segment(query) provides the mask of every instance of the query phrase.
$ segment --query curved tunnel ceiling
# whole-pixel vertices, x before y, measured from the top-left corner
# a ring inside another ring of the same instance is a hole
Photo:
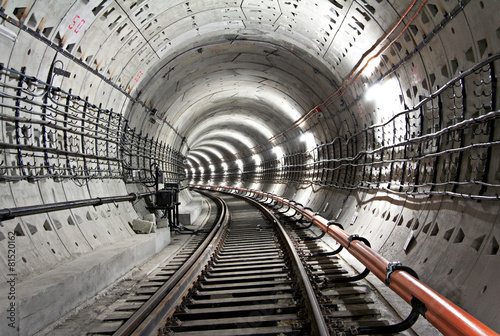
[[[186,139],[187,147],[182,149],[186,154],[204,152],[212,161],[218,158],[209,148],[225,147],[237,149],[239,156],[246,157],[254,153],[248,149],[267,143],[269,139],[285,131],[304,115],[332,94],[372,46],[399,18],[399,14],[410,5],[412,1],[401,1],[394,5],[387,3],[368,4],[364,1],[249,1],[188,1],[164,4],[147,2],[134,10],[134,15],[141,10],[149,13],[144,25],[154,24],[145,34],[149,44],[155,51],[154,62],[135,89],[139,96],[157,109],[159,117],[169,122]]]
[[[223,71],[217,70],[210,72],[210,68],[220,68],[221,66],[209,66],[205,72],[197,71],[198,76],[189,76],[179,81],[171,80],[158,85],[153,97],[161,97],[159,101],[154,100],[154,105],[158,107],[161,116],[167,120],[178,129],[180,134],[186,137],[186,142],[191,149],[196,149],[200,145],[207,144],[206,141],[219,139],[238,147],[240,152],[244,153],[253,147],[266,142],[270,138],[280,133],[303,115],[306,110],[320,101],[317,93],[318,87],[311,88],[307,83],[317,83],[313,78],[301,79],[281,70],[257,63],[231,64],[230,70]],[[207,59],[201,58],[193,62],[202,64],[221,60],[211,58]],[[164,91],[169,92],[169,86],[178,90],[171,95],[162,93]],[[207,138],[203,134],[212,134]],[[209,139],[201,143],[201,139]],[[240,147],[242,142],[246,147]],[[188,65],[188,69],[195,67]]]

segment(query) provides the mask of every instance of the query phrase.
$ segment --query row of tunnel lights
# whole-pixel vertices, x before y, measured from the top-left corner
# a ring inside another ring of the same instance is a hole
[[[191,172],[194,176],[197,172],[204,176],[205,172],[205,168],[201,161],[191,156],[188,160],[188,167],[185,169],[186,175],[189,173],[188,168]],[[301,141],[305,143],[307,152],[313,149],[316,147],[315,140],[313,134],[309,133],[303,133],[301,137]],[[214,176],[216,170],[214,165],[210,159],[205,153],[196,153],[203,158],[208,164],[208,168],[210,172],[211,176]],[[209,150],[216,155],[221,160],[220,165],[225,175],[228,170],[228,163],[225,161],[223,161],[223,157],[221,153],[214,149]],[[281,164],[281,160],[284,156],[284,151],[280,146],[276,146],[272,148],[273,153],[275,154],[279,164]],[[262,157],[258,154],[254,154],[252,157],[255,163],[257,172],[261,170]],[[240,172],[244,172],[244,167],[242,159],[237,159],[234,161]],[[197,167],[194,167],[192,163],[189,160],[191,160],[197,163]]]
[[[193,177],[197,172],[203,176],[205,173],[205,167],[208,167],[211,176],[215,176],[216,169],[209,156],[199,151],[196,151],[196,155],[202,158],[206,161],[204,165],[201,160],[192,155],[188,158],[187,167],[185,170],[186,176],[190,171]],[[364,94],[366,100],[373,101],[378,97],[384,93],[384,87],[388,86],[378,82],[367,88]],[[312,133],[303,133],[301,137],[301,142],[305,143],[306,148],[306,152],[312,151],[316,146],[315,139]],[[206,150],[217,156],[220,161],[220,166],[226,175],[229,168],[228,169],[228,164],[225,160],[221,152],[213,148],[207,148]],[[271,149],[275,155],[279,163],[284,156],[283,150],[280,146],[276,146]],[[252,157],[255,163],[257,172],[261,170],[260,166],[262,161],[261,155],[255,153]],[[243,161],[241,159],[237,159],[234,161],[240,172],[244,171]]]

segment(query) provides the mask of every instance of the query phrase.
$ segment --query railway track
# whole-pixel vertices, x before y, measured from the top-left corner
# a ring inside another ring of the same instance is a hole
[[[203,236],[193,237],[192,244],[184,249],[156,274],[158,278],[147,282],[124,301],[122,306],[108,314],[103,324],[93,330],[89,335],[285,335],[327,335],[355,333],[363,328],[391,324],[386,320],[393,318],[374,306],[382,304],[376,294],[365,284],[350,281],[355,279],[345,268],[341,259],[333,253],[331,248],[318,240],[313,240],[312,232],[303,228],[308,224],[283,215],[279,218],[257,202],[247,200],[226,194],[219,194],[217,198],[210,196],[218,205],[218,213],[213,230]],[[280,222],[287,222],[287,229]],[[350,325],[361,329],[350,329]],[[230,224],[227,218],[231,213]]]
[[[260,211],[243,200],[227,200],[232,214],[232,218],[230,230],[221,248],[196,284],[182,307],[176,312],[168,325],[166,334],[191,335],[302,335],[312,328],[305,303],[306,299],[302,292],[294,266],[283,246],[283,239],[276,230],[275,223],[264,217]]]
[[[85,335],[101,336],[119,334],[130,334],[132,330],[144,320],[158,302],[176,285],[178,278],[185,271],[187,262],[197,250],[203,250],[202,242],[205,242],[211,231],[217,229],[217,225],[221,226],[224,219],[225,214],[224,204],[213,197],[207,198],[213,210],[203,226],[194,234],[188,238],[186,242],[167,263],[159,267],[147,278],[143,280],[137,285],[133,287],[133,291],[110,306],[108,310],[99,318],[100,322],[89,331]],[[190,234],[189,230],[181,233]]]

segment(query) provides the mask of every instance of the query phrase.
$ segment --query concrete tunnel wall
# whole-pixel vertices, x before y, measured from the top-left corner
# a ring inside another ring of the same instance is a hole
[[[0,192],[3,208],[148,191],[143,182],[151,180],[150,159],[161,166],[171,182],[220,184],[258,189],[291,198],[345,224],[346,230],[368,238],[375,249],[391,260],[398,260],[415,269],[423,281],[499,332],[498,316],[498,242],[500,238],[498,219],[498,98],[497,81],[499,61],[493,58],[420,107],[412,109],[457,76],[499,53],[498,1],[287,1],[277,0],[255,1],[43,1],[4,1],[0,29],[0,61],[6,69],[18,70],[71,94],[74,113],[80,117],[67,136],[63,112],[56,112],[53,124],[33,123],[47,117],[40,88],[26,80],[21,84],[32,93],[18,94],[19,78],[14,72],[2,71],[1,143]],[[21,283],[94,251],[135,236],[128,222],[147,213],[144,202],[83,208],[2,221],[0,241],[3,280],[8,280],[8,232],[16,232],[16,269]],[[109,139],[74,138],[86,113],[95,117],[96,131],[111,132],[107,120],[117,120]],[[97,156],[106,149],[108,158],[95,159],[46,149],[64,150],[67,141],[73,150]],[[366,95],[377,83],[384,86],[372,100]],[[71,73],[68,77],[53,74],[56,67]],[[46,148],[35,153],[23,145]]]

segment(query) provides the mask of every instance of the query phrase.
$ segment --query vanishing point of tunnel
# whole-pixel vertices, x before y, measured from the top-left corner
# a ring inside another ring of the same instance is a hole
[[[500,69],[500,0],[25,0],[2,0],[0,10],[0,209],[4,209],[0,224],[0,335],[33,335],[88,300],[171,243],[169,228],[138,235],[132,223],[152,223],[156,220],[149,195],[132,202],[102,202],[103,198],[154,192],[155,182],[181,186],[179,217],[184,225],[192,224],[200,213],[204,202],[185,186],[196,185],[226,186],[263,191],[293,200],[343,225],[345,229],[369,239],[373,248],[386,258],[413,267],[422,281],[499,333],[500,329],[500,206],[500,119],[498,80]],[[22,216],[11,215],[14,208],[99,199],[98,204]]]

